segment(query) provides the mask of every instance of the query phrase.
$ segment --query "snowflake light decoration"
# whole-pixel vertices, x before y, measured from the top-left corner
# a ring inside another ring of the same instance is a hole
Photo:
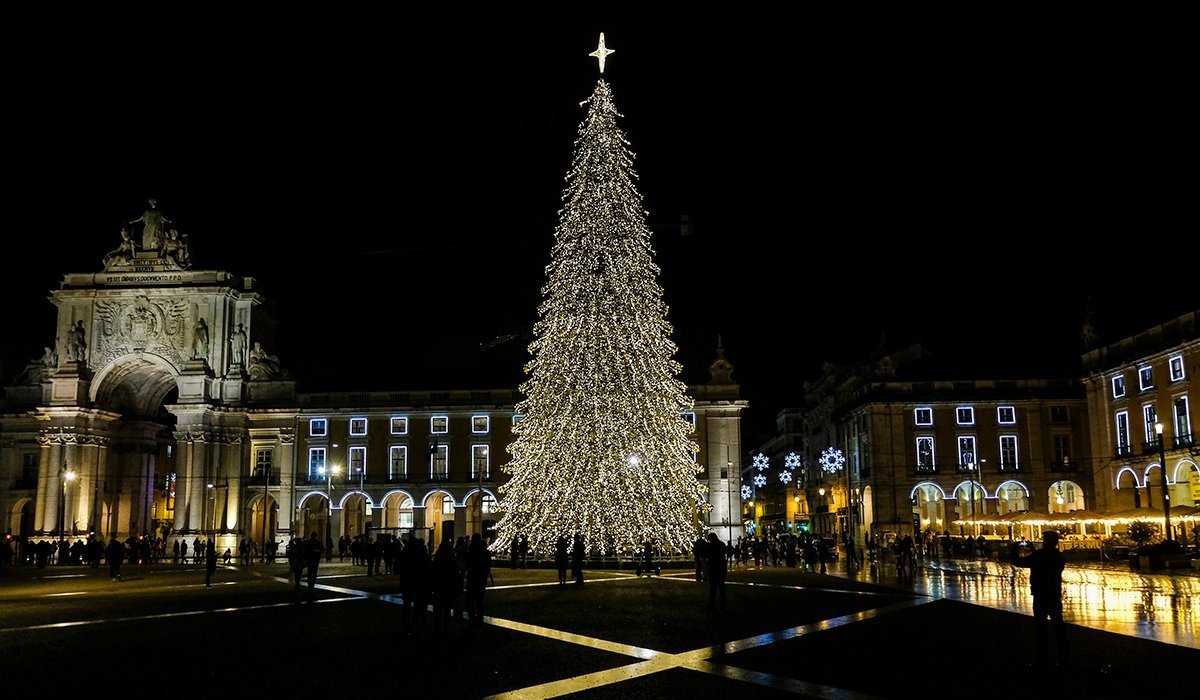
[[[791,471],[783,470],[779,474],[779,479],[782,483],[787,484],[791,482],[793,477]]]
[[[753,466],[760,472],[769,467],[769,460],[764,454],[760,453],[753,457]]]
[[[749,485],[743,485],[740,492],[742,500],[749,500],[753,495],[753,491]]]
[[[824,450],[819,459],[822,469],[830,473],[835,473],[841,470],[845,463],[845,458],[841,450],[831,447],[829,447]]]
[[[767,482],[766,476],[762,474],[754,475],[753,482],[757,488],[761,488],[765,486]]]
[[[799,456],[796,452],[792,452],[784,457],[784,466],[788,469],[795,469],[801,467],[801,461]]]

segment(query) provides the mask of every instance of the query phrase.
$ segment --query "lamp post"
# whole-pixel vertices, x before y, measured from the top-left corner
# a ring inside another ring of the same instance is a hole
[[[327,512],[326,535],[326,543],[331,542],[332,530],[332,477],[336,474],[340,473],[340,469],[337,467],[324,468],[320,467],[317,472],[326,476],[327,486]],[[331,547],[327,547],[326,556],[327,561],[332,560],[332,552],[328,551]]]
[[[212,502],[212,506],[207,509],[211,511],[211,527],[209,527],[210,523],[205,517],[202,528],[205,532],[207,541],[213,541],[215,529],[215,483],[207,483],[206,487],[208,496],[205,503]]]
[[[65,523],[66,501],[66,485],[75,479],[76,473],[64,465],[60,475],[61,497],[59,511],[59,523],[60,543],[65,540]],[[62,549],[60,545],[60,554]]]
[[[732,471],[733,465],[732,460],[728,459],[728,454],[729,448],[727,444],[726,492],[727,500],[727,516],[726,520],[727,528],[727,541],[732,544],[732,496],[734,492],[731,487]]]
[[[1162,422],[1156,422],[1155,427],[1160,464],[1160,471],[1164,517],[1164,531],[1165,537],[1168,541],[1173,540],[1171,524],[1170,523],[1170,503],[1166,470],[1164,443],[1164,427]]]
[[[266,542],[267,524],[269,509],[269,492],[268,492],[272,469],[271,465],[267,465],[264,476],[264,488],[262,510],[262,532],[260,544],[261,546],[261,561],[265,564],[267,560],[267,551],[268,547]]]

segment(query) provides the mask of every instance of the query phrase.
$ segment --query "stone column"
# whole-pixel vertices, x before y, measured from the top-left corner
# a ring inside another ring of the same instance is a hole
[[[281,428],[279,434],[277,448],[278,458],[274,465],[273,473],[280,475],[280,486],[277,494],[279,503],[279,516],[277,522],[278,534],[287,539],[292,536],[297,516],[295,500],[295,483],[296,475],[294,471],[295,463],[295,430],[291,428]]]

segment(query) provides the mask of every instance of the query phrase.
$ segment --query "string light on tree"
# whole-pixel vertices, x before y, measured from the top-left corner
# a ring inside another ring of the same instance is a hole
[[[543,289],[520,401],[515,410],[524,418],[514,426],[509,462],[501,468],[511,476],[502,487],[494,551],[508,551],[514,538],[525,534],[534,553],[551,555],[558,536],[582,533],[588,552],[632,551],[648,540],[666,552],[689,552],[697,533],[698,515],[708,509],[690,423],[684,416],[694,408],[680,374],[649,230],[626,139],[617,125],[618,114],[609,85],[601,78],[587,101],[587,113],[579,128]],[[605,57],[612,53],[601,41],[594,55],[603,69]]]
[[[845,458],[841,450],[831,447],[827,447],[822,453],[819,459],[819,463],[824,471],[831,473],[835,473],[841,470],[844,466],[845,462]]]

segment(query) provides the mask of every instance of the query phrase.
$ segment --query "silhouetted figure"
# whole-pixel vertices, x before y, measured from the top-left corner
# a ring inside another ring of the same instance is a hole
[[[574,584],[581,587],[584,583],[583,572],[584,551],[585,547],[584,543],[584,539],[581,533],[575,532],[572,545],[572,571],[574,578]]]
[[[113,581],[121,581],[121,566],[123,562],[125,554],[125,546],[113,535],[105,550],[105,554],[109,567],[110,576]]]
[[[705,554],[708,563],[707,572],[709,583],[709,609],[713,609],[719,596],[721,610],[726,608],[726,586],[727,560],[723,545],[716,533],[709,533],[708,542],[705,548]]]
[[[1059,533],[1051,530],[1044,533],[1042,548],[1024,557],[1020,556],[1019,549],[1014,547],[1011,554],[1011,565],[1030,569],[1030,586],[1033,599],[1033,610],[1035,630],[1035,653],[1034,666],[1038,668],[1046,667],[1048,660],[1048,627],[1053,624],[1057,646],[1057,662],[1060,667],[1068,664],[1068,647],[1065,632],[1066,628],[1063,616],[1062,593],[1062,575],[1065,565],[1065,557],[1058,549]]]
[[[307,571],[308,593],[310,600],[315,596],[315,587],[318,569],[324,549],[318,534],[315,530],[305,545],[304,552],[304,560]]]
[[[470,627],[479,627],[482,622],[484,606],[484,594],[490,572],[490,554],[479,533],[474,533],[467,548],[466,608]]]
[[[560,535],[556,542],[555,557],[555,561],[558,572],[559,585],[564,586],[566,582],[569,559],[569,543],[568,538],[564,535]]]
[[[218,557],[216,550],[215,544],[212,540],[208,540],[205,550],[205,583],[206,587],[211,588],[212,577],[216,570]]]

